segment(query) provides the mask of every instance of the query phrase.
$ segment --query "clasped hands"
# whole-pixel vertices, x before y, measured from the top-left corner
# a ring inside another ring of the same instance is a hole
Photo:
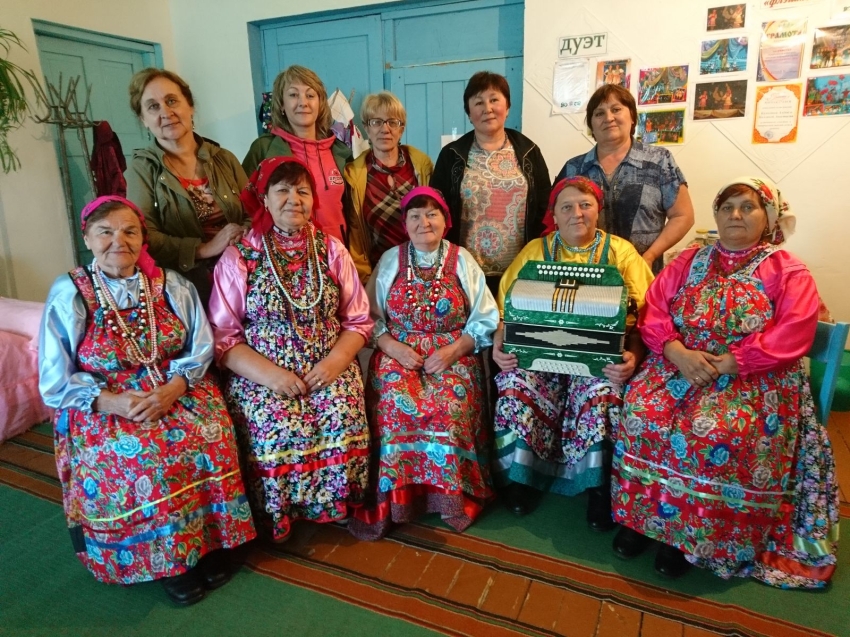
[[[337,356],[332,352],[311,368],[302,378],[290,371],[279,367],[274,390],[291,398],[303,396],[326,387],[335,381],[338,376],[348,367],[349,361],[345,361],[342,356]]]
[[[676,340],[666,344],[664,348],[664,356],[677,367],[684,378],[693,385],[699,387],[704,387],[712,383],[720,376],[726,374],[738,374],[737,362],[733,354],[729,353],[721,355],[716,355],[703,351],[687,349],[680,341]]]
[[[95,410],[119,416],[134,422],[145,422],[158,420],[166,415],[170,410],[174,402],[186,392],[188,385],[183,377],[175,375],[169,382],[150,391],[130,390],[118,394],[105,390],[96,398]]]
[[[429,356],[423,357],[406,344],[396,340],[387,334],[383,334],[378,340],[378,346],[385,354],[395,360],[406,369],[414,371],[421,370],[429,374],[436,375],[451,367],[459,359],[457,342],[434,350]]]

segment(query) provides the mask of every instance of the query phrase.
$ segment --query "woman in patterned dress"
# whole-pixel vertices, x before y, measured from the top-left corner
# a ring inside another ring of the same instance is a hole
[[[634,327],[635,317],[630,315],[627,321],[629,331],[622,364],[605,366],[603,378],[532,371],[518,368],[517,356],[502,351],[503,327],[501,323],[494,337],[493,357],[502,371],[496,377],[498,392],[495,417],[496,478],[509,508],[519,516],[527,513],[536,491],[548,491],[568,496],[588,491],[587,522],[592,530],[605,531],[613,528],[609,483],[611,454],[609,436],[619,420],[624,385],[643,356],[643,348]],[[603,201],[602,190],[586,177],[574,177],[558,182],[552,190],[549,205],[558,227],[557,231],[529,243],[520,253],[502,278],[497,302],[503,311],[506,294],[524,264],[531,260],[610,264],[616,266],[627,286],[630,299],[639,309],[652,277],[649,267],[629,242],[598,229],[596,224]]]
[[[484,424],[484,401],[482,366],[478,352],[491,344],[491,335],[498,321],[498,310],[479,266],[467,251],[443,239],[450,224],[449,210],[441,194],[433,188],[421,186],[412,189],[401,202],[402,218],[410,240],[385,252],[367,286],[375,326],[375,350],[370,362],[367,401],[374,459],[370,489],[373,499],[369,507],[356,510],[349,529],[359,539],[374,540],[384,537],[392,523],[409,522],[425,512],[439,512],[444,522],[460,532],[469,527],[491,496],[488,432]]]
[[[288,540],[295,519],[324,523],[347,518],[350,505],[361,502],[368,482],[369,436],[364,404],[362,376],[355,357],[372,331],[368,300],[348,252],[339,240],[316,229],[310,221],[317,204],[315,184],[306,165],[294,157],[276,157],[262,161],[241,198],[252,217],[252,229],[240,243],[227,249],[216,267],[210,307],[219,365],[231,371],[223,391],[235,423],[246,466],[246,480],[256,520],[273,544]]]
[[[505,127],[511,104],[510,88],[506,78],[498,74],[482,71],[473,75],[466,86],[463,97],[465,111],[474,129],[445,146],[439,154],[430,185],[445,194],[453,225],[447,236],[449,241],[467,249],[483,270],[492,294],[497,294],[500,277],[526,243],[540,236],[551,184],[548,170],[540,148],[518,131]]]
[[[95,199],[81,212],[84,241],[95,257],[91,266],[78,268],[55,281],[45,307],[39,346],[40,388],[45,403],[56,409],[55,438],[57,467],[63,490],[63,501],[75,553],[100,582],[128,584],[159,579],[174,602],[185,606],[203,599],[206,590],[223,585],[231,578],[226,554],[221,548],[233,548],[253,538],[255,534],[240,474],[233,428],[219,390],[206,373],[213,356],[212,333],[195,288],[179,274],[156,267],[143,244],[146,233],[143,215],[131,202],[115,195]]]
[[[653,538],[661,543],[656,559],[656,570],[668,576],[682,575],[692,563],[726,578],[751,576],[773,586],[811,588],[825,586],[834,572],[838,525],[838,498],[831,447],[824,426],[816,421],[808,380],[801,360],[811,346],[815,334],[819,304],[815,284],[804,264],[779,246],[793,228],[793,219],[777,187],[766,179],[742,177],[723,187],[713,203],[720,241],[713,246],[689,249],[664,269],[647,294],[646,309],[640,320],[641,334],[651,353],[627,388],[623,423],[616,438],[613,493],[615,519],[623,525],[613,544],[618,554],[629,559],[646,549]]]

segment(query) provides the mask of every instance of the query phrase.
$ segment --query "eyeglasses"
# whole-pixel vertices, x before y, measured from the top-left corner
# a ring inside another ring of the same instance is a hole
[[[398,119],[393,118],[391,119],[369,118],[366,123],[368,127],[376,129],[380,129],[384,124],[388,125],[390,129],[394,130],[400,128],[405,123]]]

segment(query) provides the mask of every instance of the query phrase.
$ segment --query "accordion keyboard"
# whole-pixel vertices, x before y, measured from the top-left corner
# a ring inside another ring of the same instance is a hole
[[[622,286],[604,286],[588,284],[581,284],[575,289],[559,288],[554,282],[518,279],[514,285],[509,301],[516,310],[527,310],[547,312],[556,312],[609,318],[617,315],[621,308]]]
[[[588,376],[593,376],[588,365],[582,363],[561,361],[539,358],[535,358],[530,368],[533,371],[538,371],[561,374]]]

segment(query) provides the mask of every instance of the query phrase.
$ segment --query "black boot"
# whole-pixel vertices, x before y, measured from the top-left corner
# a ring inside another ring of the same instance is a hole
[[[206,593],[201,576],[197,568],[176,576],[165,578],[159,580],[170,599],[176,604],[180,606],[187,606],[196,603],[204,598]]]
[[[691,565],[686,559],[684,553],[675,547],[663,543],[659,548],[655,560],[654,565],[656,572],[669,578],[677,578],[682,576],[689,570]]]
[[[608,483],[599,487],[595,487],[587,490],[588,499],[586,517],[589,528],[598,532],[606,532],[612,530],[616,525],[613,519],[611,499],[610,484]]]
[[[214,590],[226,584],[233,576],[229,553],[226,549],[221,549],[212,552],[206,555],[200,560],[199,565],[205,588],[208,590]]]
[[[538,494],[537,490],[532,487],[516,482],[512,482],[501,491],[502,499],[509,510],[518,516],[525,516],[531,509],[532,503]]]
[[[624,559],[631,559],[640,555],[649,547],[653,540],[623,525],[614,537],[613,546],[616,555]]]

